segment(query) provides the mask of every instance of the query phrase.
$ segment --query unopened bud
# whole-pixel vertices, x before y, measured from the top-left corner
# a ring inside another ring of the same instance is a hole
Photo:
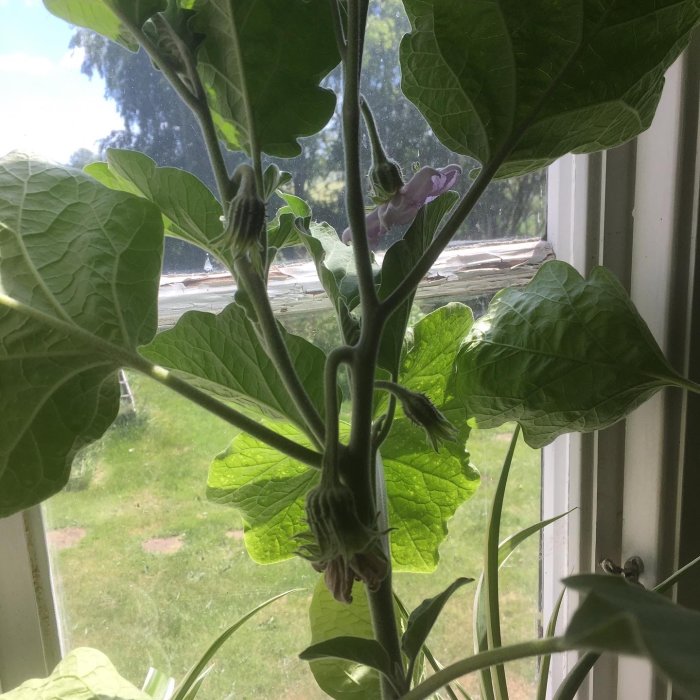
[[[383,381],[377,383],[378,386],[392,392],[400,401],[405,415],[414,423],[424,429],[433,448],[437,453],[440,441],[455,441],[457,437],[457,429],[432,402],[425,394],[412,391],[396,383]]]
[[[371,197],[376,204],[380,204],[385,202],[392,198],[401,188],[404,184],[401,170],[399,165],[393,160],[383,157],[378,159],[378,162],[373,163],[368,175],[372,190]]]
[[[230,200],[225,222],[225,229],[223,237],[232,250],[236,258],[251,252],[258,251],[262,241],[262,235],[266,215],[264,202],[257,193],[254,171],[249,165],[243,164],[238,166],[232,179],[232,185],[236,187],[234,196]]]
[[[298,534],[297,539],[302,543],[297,553],[308,560],[317,571],[324,572],[327,586],[337,600],[348,603],[352,600],[352,587],[355,580],[363,581],[371,590],[376,590],[387,575],[388,563],[382,549],[380,539],[382,535],[376,528],[366,526],[359,517],[352,491],[343,485],[329,486],[321,485],[309,492],[306,502],[306,514],[310,532]]]

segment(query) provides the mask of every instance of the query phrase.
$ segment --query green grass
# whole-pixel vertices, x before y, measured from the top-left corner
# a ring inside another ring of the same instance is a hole
[[[230,427],[150,381],[133,376],[132,385],[139,413],[136,420],[115,424],[92,457],[94,473],[88,489],[64,492],[51,499],[46,509],[49,529],[83,528],[86,534],[77,545],[55,552],[62,598],[63,621],[68,647],[93,646],[107,653],[124,676],[139,685],[151,664],[179,679],[218,633],[255,605],[280,591],[302,587],[248,622],[223,648],[200,696],[204,699],[244,698],[303,700],[325,697],[316,687],[305,663],[296,658],[309,639],[306,611],[317,575],[305,562],[297,559],[270,566],[255,565],[247,556],[240,538],[242,523],[235,510],[207,502],[204,494],[208,463],[215,454],[226,447],[233,434]],[[449,524],[450,536],[441,549],[441,563],[433,575],[398,574],[395,588],[410,607],[445,588],[456,576],[479,576],[488,504],[510,437],[506,429],[494,432],[475,431],[469,443],[474,462],[482,473],[482,486]],[[538,542],[534,539],[522,546],[503,568],[502,587],[505,642],[535,636],[537,629]],[[502,537],[537,520],[539,508],[539,454],[521,445],[516,456],[508,491]],[[449,604],[429,644],[444,665],[471,653],[472,585],[460,590]],[[532,697],[533,663],[513,666],[510,676],[513,700]],[[180,537],[183,545],[175,554],[155,554],[144,551],[143,544],[152,538]]]

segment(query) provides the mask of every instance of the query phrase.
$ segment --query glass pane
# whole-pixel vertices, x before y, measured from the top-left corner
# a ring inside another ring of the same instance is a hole
[[[128,374],[122,413],[105,437],[77,458],[68,487],[46,505],[47,528],[61,610],[65,649],[89,644],[107,653],[123,675],[139,686],[151,665],[179,679],[217,634],[256,604],[281,591],[300,588],[250,620],[221,651],[199,697],[219,700],[227,697],[310,699],[324,697],[297,653],[308,643],[307,609],[318,574],[298,558],[273,566],[257,566],[244,551],[242,518],[232,509],[206,501],[207,466],[234,436],[231,428],[140,375]],[[131,54],[89,32],[72,28],[48,14],[39,3],[5,0],[1,35],[0,89],[13,108],[3,116],[0,152],[19,147],[36,151],[43,157],[79,167],[103,157],[107,146],[143,150],[159,164],[186,168],[214,188],[202,141],[191,115],[168,89],[143,52]],[[435,266],[418,296],[414,320],[450,300],[464,301],[481,315],[498,287],[531,275],[535,267],[521,266],[545,231],[545,174],[495,183],[457,235],[446,256]],[[448,153],[429,133],[417,111],[400,97],[396,59],[397,40],[407,27],[397,0],[373,4],[366,62],[375,79],[362,86],[393,157],[399,161],[407,180],[418,165],[442,166],[457,161],[464,169],[461,191],[474,162]],[[482,487],[449,524],[451,535],[441,550],[441,561],[435,575],[398,574],[396,588],[408,608],[437,593],[458,576],[479,576],[488,505],[510,436],[505,427],[497,431],[473,433],[469,443],[473,461],[482,474]],[[175,239],[167,239],[161,290],[161,328],[170,327],[186,309],[219,310],[232,300],[234,281],[204,252]],[[296,174],[290,190],[310,202],[316,219],[329,221],[340,234],[346,226],[338,117],[321,135],[305,141],[304,156],[278,164]],[[273,303],[286,327],[327,349],[337,342],[337,326],[320,302],[312,266],[296,248],[282,254],[271,275]],[[503,567],[502,586],[505,642],[516,641],[538,632],[538,538],[523,544]],[[510,483],[503,537],[539,519],[539,453],[520,447]],[[471,652],[471,586],[455,595],[430,642],[434,655],[445,665]],[[521,664],[510,668],[511,698],[532,698],[534,664]],[[379,242],[377,256],[405,233],[406,226],[394,229]],[[393,140],[385,125],[401,123],[401,138]],[[479,697],[475,679],[464,681],[473,697]],[[231,168],[242,160],[239,154],[226,154]],[[363,142],[364,169],[369,167],[368,143]],[[332,74],[327,85],[338,88],[339,75]],[[511,240],[496,249],[493,240]]]

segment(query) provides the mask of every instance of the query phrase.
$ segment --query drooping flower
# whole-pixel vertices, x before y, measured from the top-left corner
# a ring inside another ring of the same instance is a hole
[[[314,569],[324,573],[326,585],[336,600],[346,603],[352,602],[352,590],[354,581],[363,581],[371,591],[377,590],[388,573],[388,562],[380,544],[381,533],[373,527],[368,527],[360,521],[352,493],[347,487],[340,485],[332,486],[320,485],[307,494],[306,509],[309,531],[295,536],[301,545],[296,553],[311,562]]]
[[[432,201],[452,187],[463,171],[459,165],[453,164],[438,169],[426,166],[422,168],[395,194],[387,201],[379,205],[366,216],[367,237],[371,246],[377,246],[380,237],[394,226],[410,223],[424,205]],[[342,235],[342,239],[347,245],[352,239],[352,231],[347,227]]]

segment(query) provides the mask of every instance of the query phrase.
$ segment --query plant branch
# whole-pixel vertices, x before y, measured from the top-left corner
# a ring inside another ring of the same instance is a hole
[[[347,46],[343,21],[339,0],[329,0],[332,15],[334,32],[338,49],[342,60],[345,60]]]
[[[177,73],[161,55],[157,47],[138,25],[134,24],[127,15],[115,3],[112,10],[134,35],[138,41],[185,104],[191,109],[198,121],[215,179],[220,199],[223,205],[230,198],[229,175],[209,106],[206,97],[206,93],[199,77],[194,59],[189,53],[183,55],[183,59],[187,61],[188,75],[193,82],[194,93],[187,87]]]
[[[446,667],[429,678],[402,696],[401,700],[425,700],[445,685],[465,675],[496,665],[519,659],[567,651],[572,648],[563,637],[548,638],[528,641],[483,652],[461,660]]]
[[[344,85],[342,115],[346,186],[346,208],[349,225],[353,235],[352,247],[357,271],[363,318],[367,319],[378,305],[371,260],[371,254],[366,233],[364,200],[360,159],[360,101],[359,88],[362,59],[361,48],[363,43],[364,31],[362,0],[348,0],[348,18],[347,49],[343,66]]]
[[[321,469],[321,454],[290,440],[251,418],[177,377],[170,371],[147,360],[136,352],[113,344],[76,325],[50,315],[26,305],[0,292],[0,305],[10,309],[80,341],[100,354],[112,365],[132,368],[152,378],[229,423],[285,454],[311,467]]]
[[[352,350],[349,346],[345,345],[333,349],[327,356],[324,373],[325,418],[326,426],[324,456],[326,464],[331,464],[337,468],[339,435],[338,418],[338,392],[337,381],[339,368],[342,364],[352,362]]]
[[[236,278],[245,289],[255,310],[269,356],[273,361],[287,391],[305,421],[313,439],[320,445],[324,443],[325,429],[324,422],[309,396],[297,373],[273,311],[270,305],[264,281],[259,275],[248,260],[241,257],[235,263]]]

